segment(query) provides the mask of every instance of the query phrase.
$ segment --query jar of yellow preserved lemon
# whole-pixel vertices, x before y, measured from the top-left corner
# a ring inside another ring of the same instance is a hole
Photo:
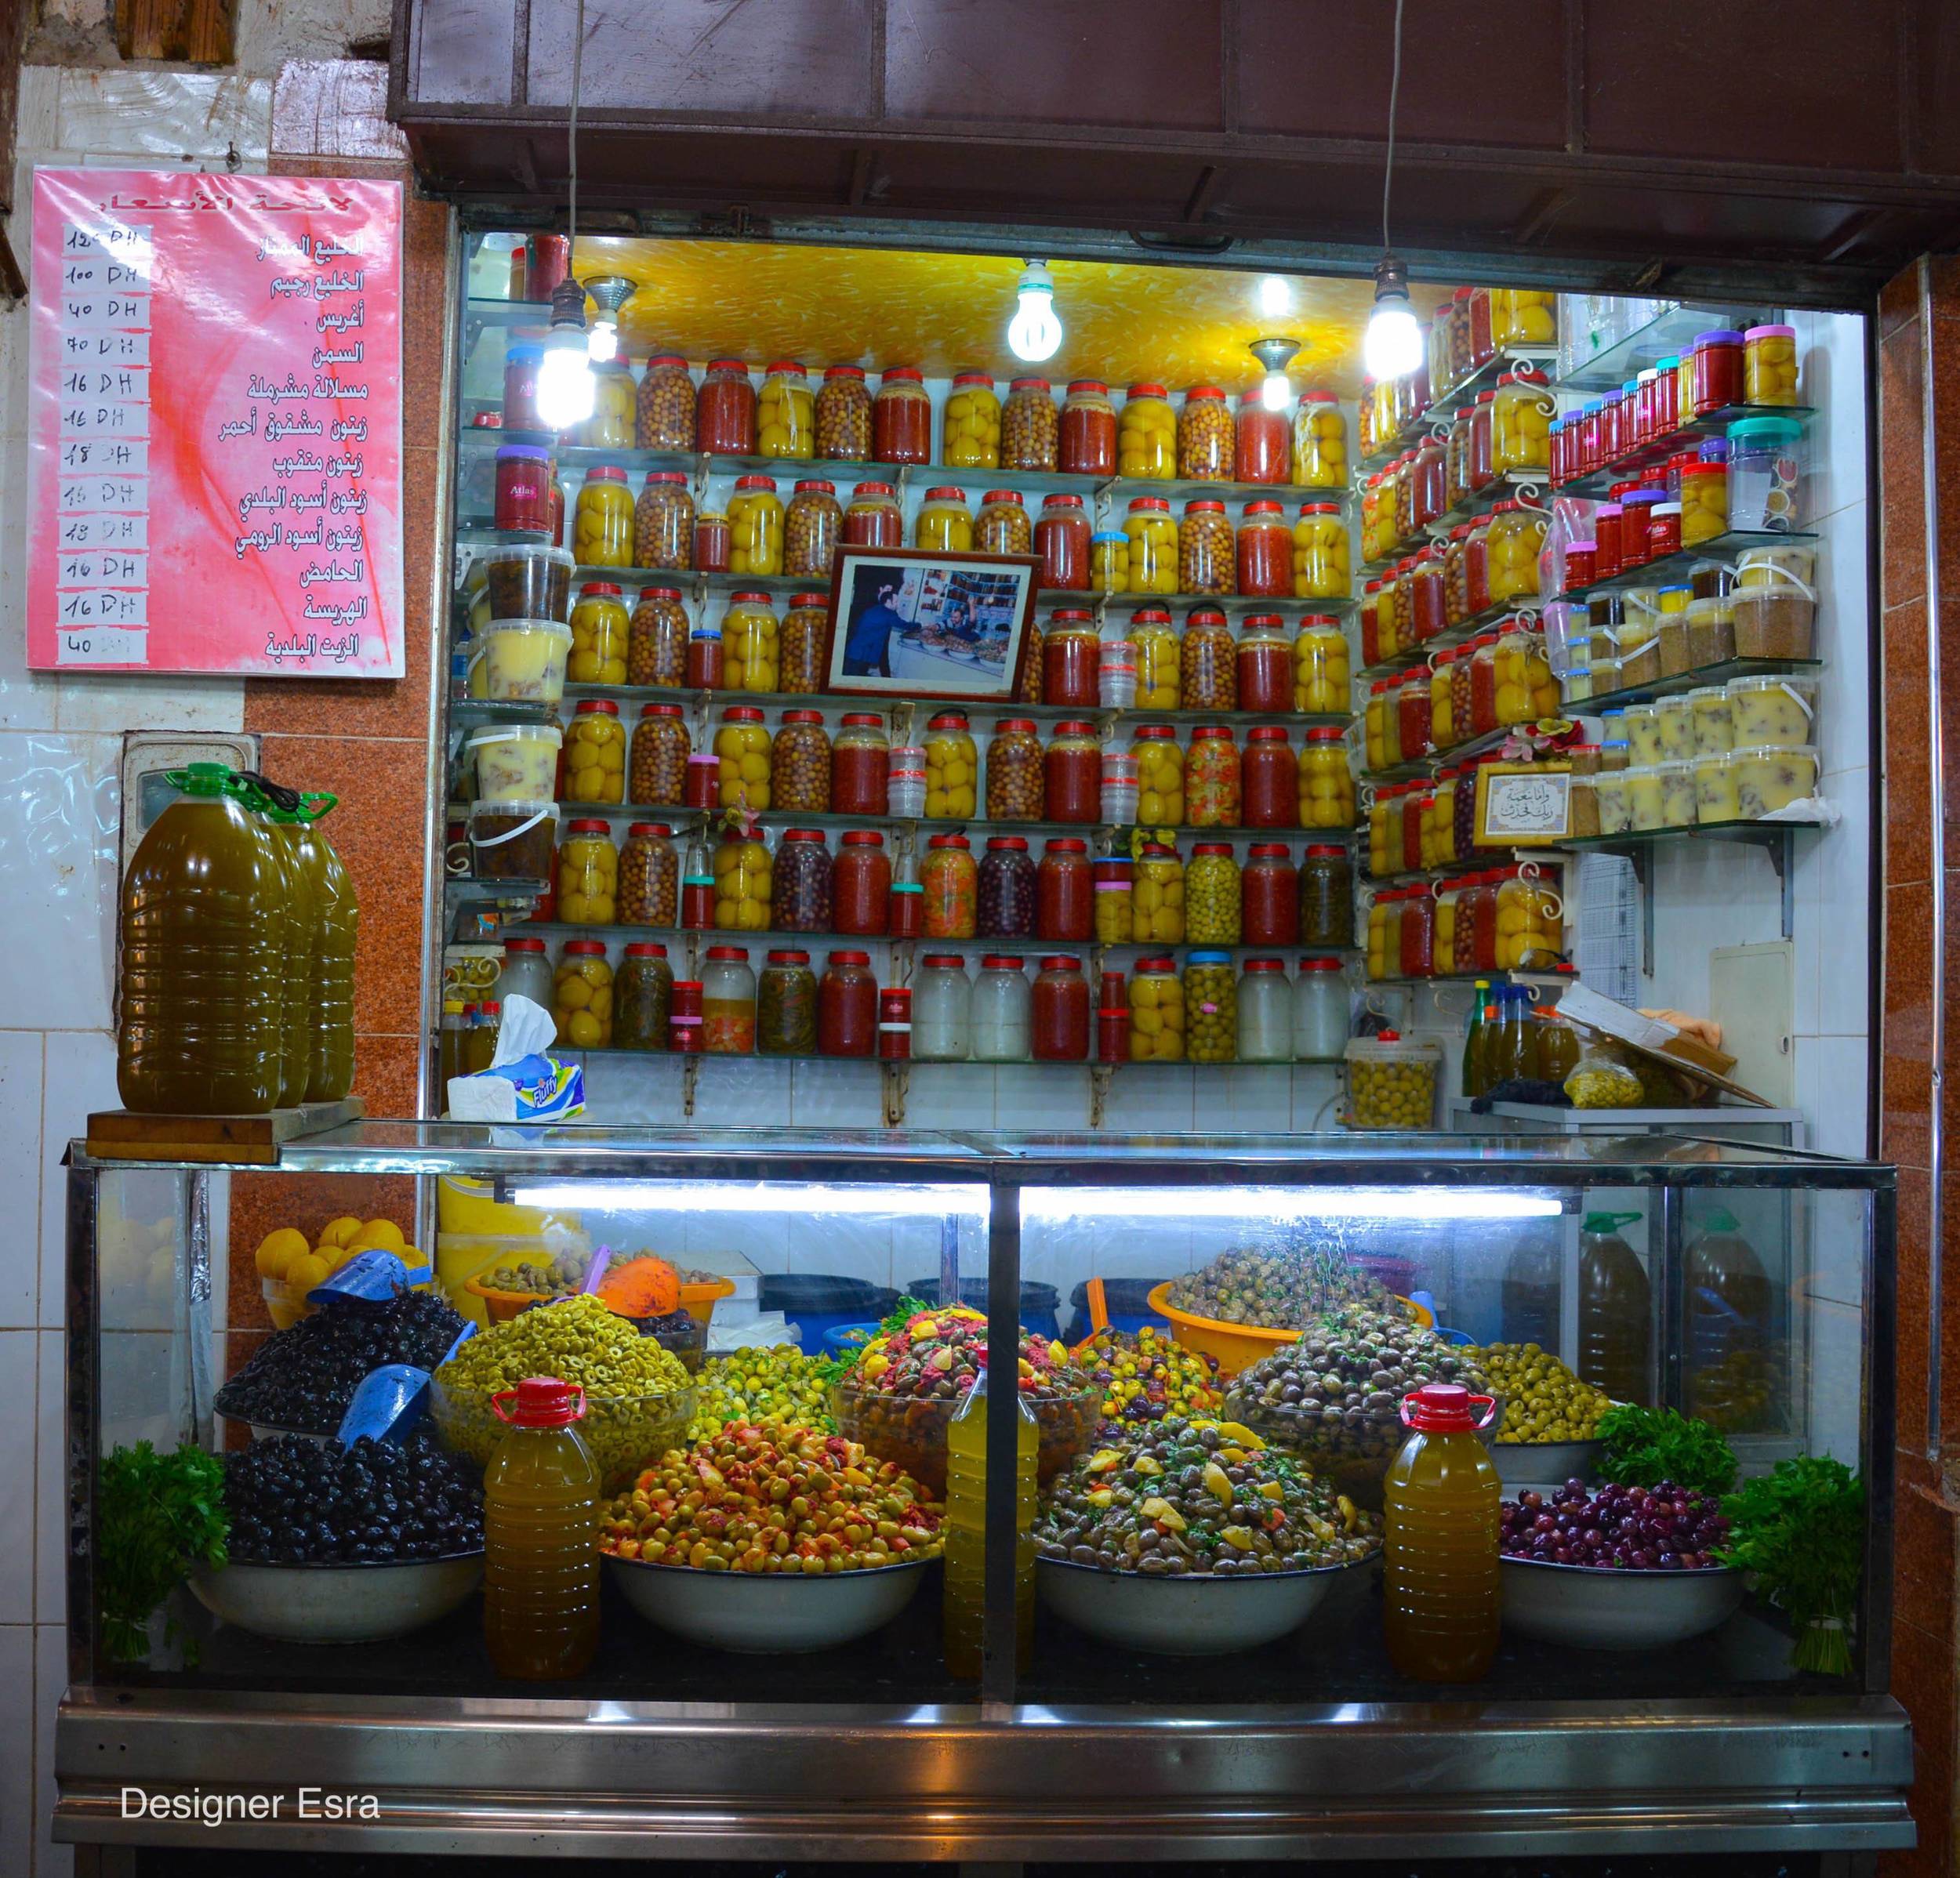
[[[591,365],[594,398],[592,413],[578,428],[576,440],[582,448],[630,450],[634,445],[637,388],[624,359],[616,359]]]
[[[627,681],[627,659],[631,618],[624,604],[621,586],[613,583],[588,582],[583,586],[571,615],[572,646],[567,664],[567,676],[575,683],[623,684]]]
[[[611,1042],[612,1031],[613,975],[606,958],[604,944],[599,941],[574,940],[566,942],[554,976],[553,1013],[558,1046],[585,1049],[607,1047]]]
[[[928,489],[915,522],[915,547],[957,556],[973,552],[974,524],[964,491],[956,486],[943,486]]]
[[[1399,757],[1399,742],[1391,756],[1388,739],[1388,728],[1394,711],[1389,679],[1373,681],[1363,713],[1364,764],[1369,771],[1378,773],[1391,767]]]
[[[610,925],[615,922],[619,856],[607,822],[600,819],[575,819],[568,822],[557,854],[557,915],[566,923]]]
[[[1127,591],[1139,593],[1172,594],[1178,590],[1178,535],[1167,501],[1160,497],[1142,496],[1130,501],[1123,530],[1128,545]]]
[[[1328,390],[1310,390],[1302,393],[1294,419],[1292,480],[1297,487],[1345,491],[1348,480],[1348,459],[1346,421],[1335,393]]]
[[[764,475],[738,477],[728,507],[731,544],[728,571],[733,574],[773,577],[782,573],[785,528],[785,513],[773,479]]]
[[[1563,906],[1559,896],[1539,877],[1535,862],[1498,870],[1499,888],[1497,900],[1496,966],[1498,970],[1544,970],[1558,963],[1563,956]]]
[[[1091,587],[1093,591],[1105,593],[1122,593],[1129,591],[1130,538],[1121,531],[1099,531],[1092,535],[1091,550]]]
[[[929,818],[967,821],[975,816],[977,798],[978,754],[965,713],[949,711],[931,718],[924,745],[926,754],[926,815]]]
[[[1139,943],[1182,944],[1186,936],[1185,868],[1173,843],[1148,843],[1136,866],[1133,903],[1133,926],[1135,941]]]
[[[989,373],[971,371],[956,373],[943,413],[942,460],[949,466],[970,469],[999,467],[1002,409]]]
[[[715,735],[713,749],[717,762],[720,807],[764,810],[771,807],[771,743],[761,709],[746,706],[732,706],[725,710]]]
[[[1352,578],[1348,530],[1338,503],[1308,502],[1301,505],[1292,534],[1293,591],[1296,598],[1312,600],[1345,599],[1351,593]]]
[[[619,720],[617,704],[610,699],[587,699],[577,705],[572,724],[565,732],[563,746],[564,800],[616,804],[624,800],[626,739],[624,728]]]
[[[780,667],[780,627],[766,592],[746,591],[733,594],[723,621],[724,690],[768,692],[778,691]]]
[[[624,567],[633,566],[634,502],[623,467],[600,464],[588,471],[575,504],[572,547],[575,560],[583,565]]]
[[[1453,669],[1457,655],[1455,651],[1445,651],[1433,655],[1431,662],[1430,694],[1431,740],[1439,750],[1447,750],[1456,743],[1465,740],[1467,731],[1455,725],[1454,716]]]
[[[1548,519],[1544,511],[1511,499],[1497,504],[1486,536],[1488,603],[1493,606],[1539,595],[1538,556],[1547,531]]]
[[[1795,328],[1787,324],[1764,324],[1746,328],[1744,336],[1744,401],[1753,405],[1791,406],[1798,403],[1798,374]]]
[[[1127,753],[1138,762],[1139,794],[1138,825],[1148,828],[1175,827],[1184,819],[1184,758],[1171,724],[1139,725]]]
[[[1326,615],[1307,615],[1301,620],[1294,642],[1294,708],[1299,712],[1312,715],[1345,714],[1350,709],[1350,658],[1347,640],[1338,622]]]
[[[1557,409],[1544,372],[1522,368],[1500,375],[1492,406],[1492,468],[1496,473],[1549,467],[1550,426]]]
[[[1347,828],[1355,825],[1356,801],[1344,732],[1336,727],[1317,727],[1307,731],[1298,767],[1298,803],[1301,826],[1315,829]]]
[[[1117,473],[1126,477],[1169,479],[1177,475],[1177,422],[1163,386],[1156,383],[1141,382],[1131,385],[1119,419]]]
[[[760,839],[730,834],[717,843],[713,860],[716,928],[724,930],[764,931],[768,929],[773,884],[772,863],[768,850]]]
[[[1182,989],[1173,957],[1164,955],[1138,959],[1130,984],[1130,1058],[1132,1062],[1183,1061],[1185,1053],[1185,1017]]]
[[[1489,291],[1492,344],[1497,347],[1552,345],[1557,340],[1555,296],[1550,292],[1520,288],[1494,288]]]
[[[758,397],[757,452],[760,456],[801,460],[813,459],[815,450],[815,397],[809,388],[805,367],[797,361],[782,361],[769,365]]]
[[[1127,636],[1136,648],[1138,673],[1134,708],[1152,710],[1177,709],[1181,702],[1180,643],[1167,609],[1146,607],[1131,615]]]

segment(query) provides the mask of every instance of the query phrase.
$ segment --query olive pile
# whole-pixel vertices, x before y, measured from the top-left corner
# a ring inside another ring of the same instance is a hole
[[[720,1434],[726,1425],[778,1423],[828,1433],[836,1427],[829,1410],[829,1387],[839,1367],[834,1361],[804,1354],[795,1343],[782,1343],[768,1348],[748,1348],[706,1359],[697,1379],[699,1392],[696,1415],[688,1430],[689,1440],[697,1441]]]
[[[1387,1456],[1401,1445],[1400,1407],[1406,1395],[1429,1382],[1457,1383],[1477,1394],[1490,1394],[1475,1350],[1453,1346],[1402,1315],[1356,1305],[1329,1314],[1304,1332],[1298,1343],[1283,1347],[1238,1375],[1226,1401],[1229,1412],[1301,1452],[1317,1468]]]
[[[540,1263],[527,1260],[484,1272],[477,1280],[485,1289],[556,1298],[572,1295],[583,1282],[585,1266],[575,1257],[548,1260]]]
[[[1324,1312],[1356,1302],[1385,1308],[1388,1297],[1381,1286],[1337,1256],[1243,1248],[1222,1253],[1197,1273],[1176,1281],[1168,1294],[1169,1302],[1178,1310],[1223,1321],[1275,1329],[1300,1329]]]
[[[1123,1437],[1076,1462],[1046,1493],[1033,1533],[1040,1556],[1107,1570],[1156,1576],[1249,1576],[1349,1564],[1366,1558],[1380,1548],[1380,1521],[1280,1455],[1262,1450],[1257,1438],[1238,1425],[1174,1417]]]
[[[214,1406],[224,1416],[297,1433],[325,1435],[336,1432],[358,1386],[372,1369],[397,1362],[433,1369],[464,1329],[464,1321],[445,1300],[428,1289],[405,1291],[378,1311],[330,1306],[271,1336],[243,1368],[218,1390]]]
[[[1134,1334],[1105,1329],[1076,1352],[1076,1359],[1104,1389],[1102,1413],[1105,1420],[1132,1424],[1214,1412],[1224,1401],[1217,1358],[1185,1347],[1159,1328],[1147,1325]]]
[[[255,1444],[225,1456],[224,1500],[230,1523],[227,1548],[231,1561],[241,1564],[363,1564],[435,1559],[480,1551],[484,1544],[482,1492],[467,1464],[441,1450],[425,1432],[418,1432],[398,1445],[362,1437],[347,1448],[288,1435]]]
[[[1533,1343],[1519,1345],[1499,1343],[1486,1346],[1477,1354],[1491,1389],[1505,1404],[1498,1439],[1509,1442],[1546,1443],[1584,1441],[1595,1438],[1599,1419],[1613,1405],[1609,1396],[1582,1381],[1560,1361]]]

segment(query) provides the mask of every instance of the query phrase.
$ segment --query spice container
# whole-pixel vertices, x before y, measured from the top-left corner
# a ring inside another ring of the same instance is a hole
[[[1183,977],[1186,1056],[1192,1063],[1225,1063],[1234,1060],[1237,1053],[1237,988],[1229,953],[1204,949],[1190,953]]]
[[[824,729],[822,714],[815,711],[786,710],[771,749],[771,803],[776,809],[808,813],[826,813],[830,807],[830,741]]]
[[[1059,418],[1057,466],[1065,473],[1107,477],[1116,473],[1118,424],[1105,383],[1086,379],[1071,382]]]
[[[1171,516],[1169,502],[1163,498],[1142,495],[1130,501],[1123,530],[1127,546],[1124,586],[1118,590],[1141,593],[1174,593],[1178,590],[1178,529]]]
[[[869,458],[872,433],[872,402],[862,367],[840,364],[826,368],[815,404],[816,455],[828,461],[862,463]]]
[[[1245,944],[1257,945],[1289,945],[1298,942],[1300,912],[1300,877],[1284,843],[1254,843],[1249,847],[1247,859],[1240,875],[1241,928]]]
[[[1239,825],[1241,799],[1240,757],[1229,727],[1203,725],[1194,730],[1185,774],[1186,815],[1192,827],[1226,827]]]
[[[1186,503],[1178,531],[1178,589],[1189,594],[1227,595],[1233,593],[1235,583],[1235,549],[1233,532],[1222,502],[1210,499],[1196,499]]]
[[[1080,1061],[1088,1058],[1091,1027],[1091,994],[1078,958],[1056,954],[1044,957],[1031,995],[1029,1042],[1031,1055],[1036,1061]]]
[[[909,1052],[913,1060],[964,1061],[971,1053],[972,1045],[972,986],[966,974],[962,958],[957,954],[927,954],[923,958],[913,991]]]
[[[1091,526],[1080,495],[1058,493],[1044,498],[1040,517],[1033,530],[1033,548],[1043,561],[1037,582],[1043,589],[1087,590],[1091,585]]]
[[[1065,720],[1059,723],[1044,754],[1044,791],[1045,819],[1054,822],[1094,824],[1099,812],[1102,756],[1094,725],[1086,721]]]
[[[728,509],[731,542],[729,571],[772,578],[783,572],[785,513],[773,479],[764,475],[739,476]],[[766,594],[752,596],[766,601]]]
[[[724,945],[707,948],[702,981],[702,1047],[707,1053],[747,1054],[754,1053],[757,1025],[757,983],[745,948]]]
[[[547,536],[553,531],[551,494],[554,486],[550,450],[543,447],[512,444],[500,447],[495,454],[494,526],[499,531],[529,531]]]
[[[1200,843],[1195,845],[1185,879],[1186,936],[1192,944],[1239,944],[1243,917],[1240,872],[1229,843]]]
[[[671,830],[666,824],[637,822],[630,825],[628,839],[619,857],[618,915],[620,923],[670,928],[677,924],[678,895],[678,864],[671,842]]]
[[[999,466],[1002,411],[989,373],[963,371],[954,375],[942,416],[942,462],[961,469],[991,469]]]
[[[1242,825],[1250,828],[1292,828],[1298,826],[1301,789],[1298,763],[1283,727],[1260,726],[1250,729],[1240,767]]]
[[[1328,616],[1309,615],[1302,617],[1293,645],[1293,708],[1298,713],[1319,715],[1345,714],[1349,707],[1351,678],[1348,641],[1338,622]]]
[[[1269,409],[1264,403],[1261,386],[1254,385],[1240,396],[1236,425],[1232,480],[1240,483],[1283,484],[1290,480],[1292,422],[1287,411]]]
[[[784,572],[792,576],[827,577],[831,571],[836,549],[841,538],[843,517],[833,483],[813,480],[797,482],[785,516]]]
[[[977,807],[978,752],[964,712],[946,712],[931,718],[925,745],[924,814],[930,818],[961,820],[972,819]],[[895,797],[891,813],[905,814]]]
[[[1177,475],[1177,421],[1162,384],[1141,382],[1130,385],[1119,422],[1117,441],[1117,473],[1127,477],[1167,479]]]
[[[943,832],[930,837],[927,855],[920,871],[920,885],[923,890],[922,929],[924,937],[937,939],[964,939],[975,937],[977,924],[977,869],[965,835]]]
[[[756,455],[757,406],[755,391],[742,361],[722,358],[710,361],[695,403],[695,448],[703,454]]]
[[[714,755],[717,760],[718,807],[762,810],[771,807],[771,741],[761,709],[736,705],[725,710],[714,738]]]
[[[642,589],[629,624],[626,651],[626,682],[637,686],[681,687],[685,681],[688,620],[678,589],[650,586]]]
[[[1312,947],[1346,948],[1354,944],[1354,886],[1352,865],[1344,847],[1316,844],[1306,848],[1300,868],[1300,943]]]
[[[1095,941],[1103,945],[1129,944],[1134,937],[1134,863],[1127,856],[1098,857],[1092,864]]]
[[[971,1002],[972,1058],[981,1062],[1021,1062],[1029,1059],[1031,1038],[1031,991],[1021,959],[1012,955],[985,955],[974,983]]]
[[[785,949],[768,951],[757,984],[754,1039],[757,1054],[810,1056],[818,1050],[817,988],[808,951]]]
[[[1346,422],[1334,391],[1317,389],[1304,391],[1294,416],[1291,473],[1293,484],[1301,488],[1345,491],[1348,480]]]
[[[974,551],[974,525],[964,491],[956,486],[942,486],[928,489],[914,523],[914,547],[951,555],[964,556]]]
[[[1432,1126],[1441,1052],[1434,1042],[1405,1042],[1394,1031],[1385,1031],[1373,1038],[1353,1038],[1345,1046],[1348,1126],[1359,1129],[1421,1130]]]
[[[875,830],[855,829],[844,832],[830,873],[831,928],[838,933],[858,936],[882,935],[887,931],[892,877],[891,862],[884,850],[883,834]]]
[[[1754,406],[1797,405],[1798,373],[1795,327],[1773,324],[1751,327],[1744,332],[1744,401]]]
[[[1247,504],[1236,540],[1236,579],[1239,593],[1252,596],[1283,597],[1294,592],[1294,544],[1291,532],[1284,522],[1282,506],[1278,501],[1255,500]]]
[[[1174,827],[1184,820],[1185,760],[1171,725],[1140,725],[1128,751],[1138,761],[1139,822],[1148,828]]]
[[[651,703],[643,706],[632,740],[630,762],[630,798],[634,803],[655,806],[677,806],[682,802],[683,786],[692,744],[679,706]]]
[[[903,519],[895,484],[882,482],[860,482],[855,488],[841,521],[842,545],[857,547],[894,548],[902,546]]]
[[[923,385],[922,374],[914,368],[895,367],[884,370],[872,407],[872,458],[881,464],[923,464],[931,461],[932,418],[931,405]]]
[[[843,1057],[869,1057],[877,1053],[880,1021],[878,989],[867,953],[853,949],[831,952],[817,998],[816,1045],[822,1055]]]
[[[1010,393],[1003,409],[999,451],[1000,467],[1022,472],[1052,472],[1057,468],[1058,422],[1050,381],[1036,376],[1024,376],[1011,380]]]
[[[1069,708],[1087,709],[1096,707],[1099,696],[1100,643],[1094,613],[1083,609],[1058,609],[1051,615],[1041,647],[1043,699],[1047,704]]]
[[[572,939],[564,944],[554,978],[552,1009],[557,1046],[584,1049],[609,1047],[613,1036],[614,980],[602,941]]]

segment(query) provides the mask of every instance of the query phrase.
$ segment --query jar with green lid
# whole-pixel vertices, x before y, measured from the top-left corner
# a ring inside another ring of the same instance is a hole
[[[1192,944],[1235,945],[1240,942],[1242,912],[1240,868],[1229,843],[1199,843],[1192,848],[1192,857],[1185,876],[1185,935]]]
[[[817,985],[808,952],[798,950],[769,951],[756,986],[755,1051],[758,1055],[811,1055],[815,1053],[817,1037]]]
[[[1221,951],[1198,950],[1189,954],[1183,978],[1186,1058],[1192,1063],[1229,1063],[1237,1057],[1238,995],[1230,954]]]

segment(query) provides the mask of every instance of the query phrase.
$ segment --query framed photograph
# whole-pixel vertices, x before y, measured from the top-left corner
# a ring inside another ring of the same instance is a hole
[[[1481,765],[1476,772],[1474,838],[1475,845],[1508,847],[1553,845],[1571,835],[1569,765],[1520,763],[1496,763]]]
[[[971,553],[955,557],[934,550],[842,547],[837,550],[833,572],[826,689],[835,692],[900,698],[1009,702],[1016,695],[1028,651],[1029,623],[1040,561],[1037,557]]]

